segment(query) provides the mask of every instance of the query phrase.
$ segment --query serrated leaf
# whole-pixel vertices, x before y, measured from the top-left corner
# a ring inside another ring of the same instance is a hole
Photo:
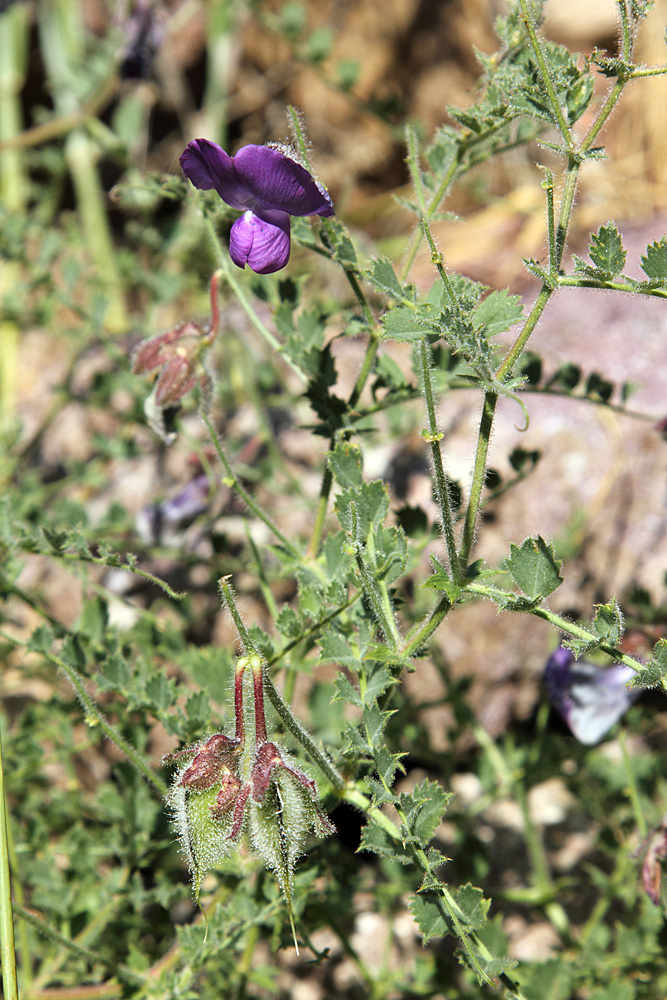
[[[620,273],[625,265],[626,255],[621,236],[613,221],[609,221],[606,226],[601,226],[597,234],[592,234],[589,253],[595,267],[608,276],[612,277]]]
[[[433,892],[416,894],[409,902],[408,908],[416,922],[422,937],[422,944],[427,944],[433,937],[444,937],[455,932],[450,919],[439,896]]]
[[[330,454],[328,461],[335,480],[342,488],[357,488],[361,486],[362,478],[362,451],[356,443],[347,441],[337,443],[334,449]]]
[[[104,637],[105,632],[108,622],[108,607],[106,602],[99,597],[95,597],[84,602],[78,621],[78,630],[91,638],[101,641]]]
[[[648,688],[667,687],[667,640],[661,638],[654,647],[652,659],[648,663],[635,673],[628,683],[629,688],[643,687]]]
[[[322,634],[320,641],[320,662],[333,662],[349,668],[358,671],[361,665],[361,652],[357,646],[347,641],[345,637],[333,630],[328,630]]]
[[[453,793],[448,793],[436,782],[426,779],[415,787],[412,793],[400,793],[399,800],[401,807],[406,815],[409,826],[409,833],[413,835],[422,847],[427,847],[443,817]]]
[[[203,728],[208,724],[211,712],[210,703],[207,693],[202,690],[190,693],[185,705],[185,716],[194,728]]]
[[[292,606],[286,605],[281,610],[275,620],[276,626],[282,635],[289,638],[292,638],[300,634],[301,629],[301,620]]]
[[[641,256],[641,266],[650,281],[660,282],[661,283],[667,281],[667,236],[663,236],[660,240],[655,241],[647,246],[646,254]]]
[[[334,507],[342,527],[348,533],[352,532],[356,521],[357,535],[357,541],[365,542],[371,526],[376,527],[380,525],[387,515],[389,503],[389,499],[386,486],[382,481],[376,480],[369,483],[364,483],[358,488],[345,490],[338,497]]]
[[[510,548],[510,557],[504,561],[503,566],[510,574],[517,585],[532,601],[542,600],[555,591],[562,581],[560,573],[561,561],[557,559],[552,545],[547,543],[541,536],[525,539],[520,548],[513,544]]]
[[[483,326],[487,337],[492,337],[509,329],[521,320],[523,312],[522,301],[520,295],[511,295],[507,289],[492,291],[473,309],[473,322],[475,326]]]
[[[445,592],[452,604],[459,598],[462,589],[460,585],[454,583],[448,573],[444,570],[438,570],[425,580],[421,587],[436,590]]]
[[[392,753],[384,746],[380,745],[374,749],[373,756],[377,771],[379,776],[387,786],[391,787],[397,770],[402,769],[401,762],[401,755]]]
[[[412,858],[408,851],[396,840],[389,836],[387,832],[375,823],[369,822],[362,829],[358,851],[366,850],[391,859],[403,865],[408,865],[412,864]]]
[[[372,748],[380,745],[387,722],[393,713],[381,711],[376,702],[369,705],[367,703],[363,709],[363,721],[367,736],[368,745]]]
[[[53,645],[54,639],[53,631],[47,625],[43,624],[34,630],[27,644],[27,650],[44,654],[49,653]]]
[[[619,643],[624,631],[624,622],[622,613],[615,597],[611,602],[597,606],[596,613],[592,623],[593,629],[600,641],[615,646]]]
[[[588,639],[584,638],[570,636],[562,641],[562,645],[573,653],[577,660],[583,655],[594,650],[599,647],[599,642],[593,638]]]
[[[399,299],[403,297],[403,289],[393,269],[391,262],[386,258],[379,258],[373,261],[373,266],[368,276],[370,280],[377,289],[389,295]]]
[[[389,687],[397,683],[397,679],[392,674],[386,665],[382,664],[375,667],[371,672],[367,672],[366,686],[363,697],[364,704],[369,705],[376,701]]]
[[[164,710],[170,707],[174,701],[173,682],[169,682],[164,672],[160,671],[152,676],[146,683],[145,688],[145,694],[148,701],[159,710],[160,709]]]
[[[358,690],[344,674],[340,673],[334,678],[334,683],[336,690],[335,698],[360,708],[362,704],[362,700]]]
[[[99,688],[102,689],[110,687],[123,692],[128,686],[131,676],[130,666],[125,659],[120,653],[116,652],[102,663],[100,667],[100,674],[97,679]]]
[[[433,332],[431,323],[433,318],[431,311],[428,307],[424,306],[414,309],[400,307],[389,310],[383,317],[384,339],[390,339],[402,342],[412,342],[419,341]]]
[[[486,922],[491,901],[484,898],[482,890],[468,883],[459,888],[456,892],[456,900],[463,914],[466,923],[469,928],[476,930],[481,929]]]

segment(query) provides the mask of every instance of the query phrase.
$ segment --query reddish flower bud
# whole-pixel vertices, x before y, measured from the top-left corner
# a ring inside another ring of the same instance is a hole
[[[161,369],[152,393],[146,401],[145,408],[149,423],[168,444],[173,438],[165,429],[163,412],[167,407],[175,405],[197,384],[200,390],[200,405],[206,413],[210,407],[213,385],[213,380],[207,365],[207,354],[219,324],[219,313],[217,299],[217,274],[213,274],[210,288],[212,322],[205,329],[190,320],[175,328],[147,339],[136,348],[132,357],[132,369],[135,374],[142,374]]]

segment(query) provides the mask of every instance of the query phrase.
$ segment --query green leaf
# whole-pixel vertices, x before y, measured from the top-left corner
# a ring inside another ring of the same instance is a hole
[[[371,672],[367,671],[366,666],[364,662],[365,670],[367,677],[366,686],[363,697],[363,704],[370,705],[381,697],[387,689],[397,683],[397,678],[394,677],[388,667],[383,664],[377,664]]]
[[[443,937],[449,934],[456,934],[455,926],[448,912],[445,902],[437,891],[429,889],[420,891],[409,903],[409,909],[416,921],[422,934],[424,945],[433,937]],[[455,914],[465,930],[480,930],[486,923],[490,900],[485,899],[481,890],[468,883],[455,891],[450,891],[456,902]]]
[[[667,281],[667,236],[663,236],[659,241],[655,241],[647,246],[646,254],[641,256],[641,267],[651,282],[656,282],[661,284]]]
[[[403,297],[403,289],[393,269],[391,262],[386,258],[379,258],[374,260],[372,269],[368,274],[369,279],[378,290],[399,299]]]
[[[444,937],[449,934],[454,934],[454,929],[441,898],[435,893],[420,893],[409,901],[408,908],[416,922],[422,937],[422,944],[426,944],[434,937]]]
[[[199,729],[204,727],[209,723],[211,711],[209,698],[205,691],[197,691],[190,694],[185,704],[185,715],[188,720],[195,729]]]
[[[340,672],[334,679],[336,691],[335,699],[348,703],[360,708],[362,704],[362,700],[359,692],[346,675]]]
[[[615,646],[619,643],[624,631],[623,615],[615,598],[607,604],[598,605],[592,625],[594,630],[600,641]]]
[[[589,254],[597,270],[607,277],[611,278],[620,273],[625,265],[626,255],[621,236],[613,221],[609,221],[606,226],[601,226],[597,234],[592,235],[589,247]]]
[[[404,770],[401,764],[401,760],[402,754],[396,754],[391,752],[387,747],[381,745],[374,748],[373,757],[378,774],[381,778],[386,786],[390,787],[392,786],[397,769]]]
[[[357,541],[365,541],[368,536],[371,526],[376,527],[382,523],[388,512],[389,500],[386,486],[382,481],[376,480],[369,483],[363,483],[360,487],[343,491],[336,500],[334,507],[341,525],[346,532],[351,533],[354,527],[356,514]]]
[[[428,306],[421,306],[414,309],[400,307],[389,310],[383,317],[384,339],[390,339],[402,342],[416,342],[433,333],[433,312]]]
[[[501,332],[508,330],[522,319],[523,309],[522,301],[520,295],[511,295],[507,289],[503,289],[489,293],[473,310],[473,322],[475,326],[483,326],[487,337],[492,337]]]
[[[175,701],[174,682],[168,680],[163,671],[155,673],[146,683],[145,688],[145,695],[150,704],[156,708],[164,710],[172,706]]]
[[[402,865],[412,865],[412,858],[409,852],[401,846],[400,842],[394,839],[383,829],[373,822],[369,822],[362,829],[358,851],[365,850],[391,859]]]
[[[78,630],[91,638],[101,641],[104,637],[108,621],[108,607],[106,602],[99,597],[95,597],[84,602],[78,621]]]
[[[491,901],[484,898],[482,890],[467,883],[457,890],[456,895],[457,902],[462,911],[468,927],[472,929],[478,930],[482,928],[486,922],[489,907]]]
[[[358,637],[352,637],[348,640],[339,632],[333,629],[329,629],[322,634],[320,641],[320,662],[334,662],[358,672],[361,668],[361,661],[366,652],[367,644],[359,641]]]
[[[335,480],[342,488],[357,488],[361,486],[362,480],[362,451],[356,443],[347,441],[337,443],[334,449],[329,456],[329,465]]]
[[[664,638],[659,640],[654,647],[652,659],[642,669],[637,671],[628,684],[629,688],[642,687],[650,688],[659,687],[667,687],[667,642]]]
[[[562,581],[560,573],[561,561],[556,558],[553,547],[540,536],[526,539],[520,548],[513,544],[510,548],[510,557],[504,561],[503,566],[510,574],[517,585],[532,601],[540,601],[556,590]]]
[[[424,847],[428,845],[441,821],[444,814],[453,795],[447,792],[436,782],[425,779],[410,793],[400,793],[399,798],[400,805],[406,815],[409,828],[408,832],[416,838],[420,846]]]

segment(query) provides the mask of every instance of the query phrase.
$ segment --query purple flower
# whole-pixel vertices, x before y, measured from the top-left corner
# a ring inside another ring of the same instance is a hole
[[[642,692],[641,688],[628,689],[627,682],[636,674],[632,668],[621,664],[615,664],[606,668],[599,668],[592,663],[584,661],[575,662],[574,655],[566,648],[560,645],[547,661],[544,672],[545,685],[549,699],[579,742],[590,746],[599,742],[639,696]]]
[[[330,195],[318,184],[304,167],[277,149],[265,146],[246,145],[232,158],[218,145],[206,139],[195,139],[189,143],[180,158],[180,163],[185,174],[197,188],[204,190],[215,189],[223,200],[232,207],[243,211],[243,215],[232,225],[230,236],[230,255],[234,263],[242,269],[247,263],[254,272],[263,274],[278,271],[287,264],[290,254],[290,216],[318,215],[327,217],[335,214]]]

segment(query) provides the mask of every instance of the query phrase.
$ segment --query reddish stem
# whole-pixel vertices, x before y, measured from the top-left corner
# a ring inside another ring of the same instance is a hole
[[[264,702],[263,679],[263,673],[262,664],[258,657],[253,663],[253,674],[254,694],[255,710],[256,742],[260,745],[267,741],[267,735]]]
[[[243,747],[245,738],[243,700],[243,673],[247,663],[246,658],[241,658],[237,663],[235,675],[234,692],[234,701],[235,721],[236,725],[235,732],[235,737],[239,747]]]

